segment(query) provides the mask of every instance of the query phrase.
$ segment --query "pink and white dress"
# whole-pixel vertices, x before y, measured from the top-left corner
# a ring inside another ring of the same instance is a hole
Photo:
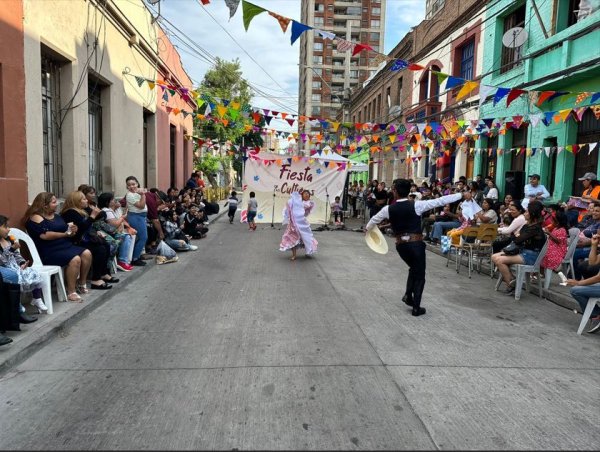
[[[303,201],[299,192],[294,192],[288,202],[286,207],[283,212],[283,224],[288,224],[282,238],[280,245],[280,251],[286,251],[296,247],[304,247],[307,255],[311,255],[317,251],[318,242],[314,237],[307,218],[314,207],[314,202],[310,201]]]

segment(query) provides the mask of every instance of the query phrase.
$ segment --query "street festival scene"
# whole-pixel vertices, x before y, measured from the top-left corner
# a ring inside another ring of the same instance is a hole
[[[36,0],[1,0],[0,11],[0,450],[594,450],[600,443],[600,0]]]

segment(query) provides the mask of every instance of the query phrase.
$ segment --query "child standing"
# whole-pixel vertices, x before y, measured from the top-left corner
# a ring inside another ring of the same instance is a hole
[[[254,221],[257,213],[258,205],[257,201],[255,197],[255,192],[251,191],[249,195],[250,197],[247,208],[247,219],[249,227],[249,230],[256,230],[256,225]]]
[[[232,224],[237,210],[238,204],[238,200],[236,196],[236,192],[232,191],[230,196],[227,201],[229,205],[229,209],[228,213],[230,224]]]
[[[6,283],[19,284],[22,291],[32,291],[33,298],[30,304],[37,308],[39,313],[46,312],[48,309],[42,300],[41,275],[34,269],[28,266],[29,262],[23,258],[19,251],[20,245],[18,241],[9,235],[9,231],[8,218],[0,214],[0,273],[3,279]],[[24,308],[20,306],[21,313],[25,312]]]
[[[332,212],[334,217],[334,221],[336,225],[341,224],[343,219],[342,211],[342,207],[340,201],[340,196],[336,196],[334,201],[331,205]]]

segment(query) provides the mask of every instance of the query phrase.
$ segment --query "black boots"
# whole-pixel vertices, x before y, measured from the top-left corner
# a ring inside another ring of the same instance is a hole
[[[14,341],[10,338],[2,334],[0,334],[0,346],[9,344],[10,343]]]
[[[17,284],[12,284],[3,282],[0,297],[0,332],[9,331],[21,331],[20,327],[20,323],[32,323],[38,319],[21,312],[20,296],[21,294],[20,286]]]

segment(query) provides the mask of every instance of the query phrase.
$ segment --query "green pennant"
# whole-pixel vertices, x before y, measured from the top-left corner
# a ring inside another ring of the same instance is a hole
[[[232,108],[229,108],[228,111],[229,115],[233,121],[236,121],[239,116],[239,110],[236,110]]]
[[[437,77],[439,87],[440,85],[451,75],[436,71],[431,71],[431,73],[436,75]]]
[[[267,11],[263,8],[248,2],[244,0],[242,0],[243,17],[243,21],[244,25],[246,31],[248,31],[249,25],[252,19],[257,15],[261,13]]]
[[[170,89],[168,90],[172,97],[173,96],[176,94],[176,90]]]

